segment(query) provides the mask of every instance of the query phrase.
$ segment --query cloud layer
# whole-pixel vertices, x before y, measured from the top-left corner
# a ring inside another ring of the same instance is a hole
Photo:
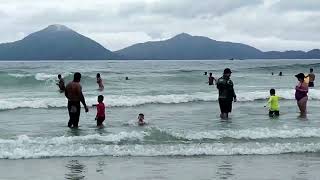
[[[198,1],[190,0],[110,0],[106,1],[96,0],[52,0],[48,1],[38,0],[0,0],[0,42],[7,42],[20,39],[32,32],[37,31],[51,24],[63,24],[97,41],[109,49],[117,50],[136,43],[154,40],[163,40],[182,32],[209,37],[218,40],[239,42],[251,45],[265,51],[272,50],[283,50],[294,49],[309,50],[315,48],[320,48],[320,1],[316,0],[303,1],[299,0],[205,0]]]

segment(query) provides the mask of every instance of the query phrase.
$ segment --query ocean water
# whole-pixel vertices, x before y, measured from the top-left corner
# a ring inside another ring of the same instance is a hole
[[[181,177],[185,179],[257,179],[258,175],[262,179],[316,179],[316,169],[320,167],[320,112],[320,89],[316,80],[316,87],[309,91],[308,114],[306,119],[300,119],[294,96],[294,88],[297,82],[293,75],[302,72],[307,73],[310,67],[320,70],[320,62],[315,60],[246,60],[244,61],[112,61],[16,62],[0,62],[0,169],[2,179],[99,179],[103,170],[108,172],[106,177],[120,177],[111,179],[174,179]],[[73,73],[77,71],[83,73],[81,82],[86,100],[88,105],[95,104],[97,96],[101,94],[105,96],[106,111],[107,115],[104,129],[96,129],[94,119],[96,111],[94,107],[86,114],[82,108],[80,122],[80,128],[76,130],[67,128],[68,116],[66,107],[67,101],[63,94],[59,93],[55,83],[57,74],[61,73],[67,82],[72,81]],[[220,77],[227,66],[233,70],[232,78],[239,101],[235,103],[230,121],[220,121],[217,98],[217,88],[206,85],[207,77],[203,75],[204,71],[212,72],[215,77]],[[275,88],[278,95],[282,97],[280,110],[281,116],[276,119],[269,119],[268,109],[264,108],[271,88]],[[100,73],[106,90],[99,92],[95,77],[96,73]],[[143,112],[148,123],[144,128],[137,125],[137,115]],[[31,166],[41,168],[41,163],[57,169],[51,172],[32,170]],[[211,168],[218,171],[224,168],[234,171],[220,174],[210,172]],[[115,164],[129,173],[126,174],[109,167]],[[259,165],[265,169],[253,174],[252,169]],[[99,169],[100,165],[108,163],[109,166],[103,166],[101,171],[91,171],[83,169]],[[186,176],[185,170],[195,170],[194,176]],[[272,173],[274,167],[284,170],[279,173]],[[304,168],[301,176],[301,165],[308,164],[311,168]],[[64,171],[74,170],[72,178]],[[281,70],[285,76],[276,76]],[[289,172],[288,162],[292,166]],[[126,75],[131,80],[125,81]],[[76,169],[83,166],[81,171]],[[26,171],[28,165],[31,169]],[[136,174],[132,169],[136,168]],[[169,166],[170,170],[165,171]]]

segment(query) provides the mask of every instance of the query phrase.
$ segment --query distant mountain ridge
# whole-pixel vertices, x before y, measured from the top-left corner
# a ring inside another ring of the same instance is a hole
[[[110,59],[114,59],[119,56],[108,50],[98,43],[78,33],[63,25],[51,25],[46,28],[40,31],[31,34],[27,36],[21,40],[9,43],[0,44],[0,59],[3,60],[91,60]]]
[[[63,25],[55,24],[37,32],[31,34],[20,40],[13,42],[0,44],[0,60],[102,60],[113,59],[136,60],[190,60],[213,59],[320,59],[320,49],[314,49],[308,52],[300,51],[284,51],[286,52],[272,51],[264,52],[251,46],[245,44],[229,42],[218,41],[202,36],[194,36],[184,33],[175,36],[169,39],[161,41],[152,41],[143,43],[139,43],[114,52],[107,49],[95,41],[78,33]]]
[[[210,59],[320,59],[320,49],[315,49],[307,52],[301,51],[287,51],[283,52],[275,51],[264,52],[251,46],[245,44],[219,41],[213,40],[207,37],[199,36],[192,36],[186,33],[182,33],[170,39],[162,41],[152,41],[144,43],[139,43],[115,52],[116,53],[128,59],[149,59],[164,60],[173,59],[180,60],[184,59],[187,60]]]

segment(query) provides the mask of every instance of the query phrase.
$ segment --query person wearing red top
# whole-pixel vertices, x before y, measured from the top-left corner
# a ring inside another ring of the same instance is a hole
[[[105,119],[105,106],[103,102],[104,98],[104,96],[100,95],[98,97],[98,104],[96,106],[97,110],[97,114],[95,120],[96,118],[97,124],[98,127],[103,127],[103,122]]]

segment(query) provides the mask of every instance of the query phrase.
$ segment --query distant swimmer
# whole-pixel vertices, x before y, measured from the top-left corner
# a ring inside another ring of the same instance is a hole
[[[274,72],[272,72],[271,74],[273,77],[274,73]]]
[[[126,76],[125,80],[129,80],[128,76],[127,78]]]
[[[308,76],[306,77],[309,77],[309,85],[307,86],[311,87],[314,87],[315,75],[313,71],[314,71],[313,68],[310,68],[310,72]]]
[[[68,100],[68,106],[67,104],[69,114],[69,118],[68,127],[72,128],[77,128],[78,126],[80,114],[80,109],[81,109],[80,105],[80,101],[82,103],[85,109],[85,112],[88,112],[89,110],[86,104],[85,99],[82,92],[82,88],[80,84],[81,78],[81,74],[78,72],[77,71],[74,75],[74,77],[73,81],[68,83],[65,90],[65,95]]]
[[[279,72],[279,76],[283,76],[283,73],[281,72]]]
[[[97,127],[101,127],[99,128],[103,127],[103,123],[105,119],[105,104],[103,103],[104,97],[105,96],[99,95],[98,98],[98,104],[96,106],[97,112],[95,120],[97,121]]]
[[[295,95],[295,99],[297,100],[297,104],[299,108],[301,117],[306,117],[307,108],[308,94],[308,85],[305,81],[305,75],[302,73],[300,73],[294,76],[298,79],[298,84],[295,89],[296,90]]]
[[[141,126],[145,125],[146,124],[144,120],[144,115],[145,114],[141,113],[138,115],[138,125]]]
[[[100,73],[97,73],[96,77],[97,83],[99,87],[100,92],[101,91],[104,90],[104,87]]]
[[[236,102],[237,100],[236,95],[234,89],[234,85],[231,79],[230,78],[232,73],[230,69],[228,68],[227,67],[224,71],[223,76],[217,80],[217,87],[219,91],[219,103],[221,112],[220,117],[223,119],[227,119],[229,118],[228,115],[232,110],[232,101]]]
[[[280,100],[279,96],[276,95],[275,89],[270,89],[270,96],[268,101],[269,111],[269,116],[272,117],[276,117],[280,115],[279,110],[279,98]]]
[[[207,72],[203,72],[205,73],[202,75],[206,75],[207,77]]]
[[[64,92],[65,90],[65,84],[64,80],[61,75],[62,74],[58,74],[58,78],[59,82],[55,84],[59,87],[60,91],[60,92]]]
[[[209,85],[214,85],[214,83],[216,80],[212,75],[212,73],[209,73],[208,82]]]

